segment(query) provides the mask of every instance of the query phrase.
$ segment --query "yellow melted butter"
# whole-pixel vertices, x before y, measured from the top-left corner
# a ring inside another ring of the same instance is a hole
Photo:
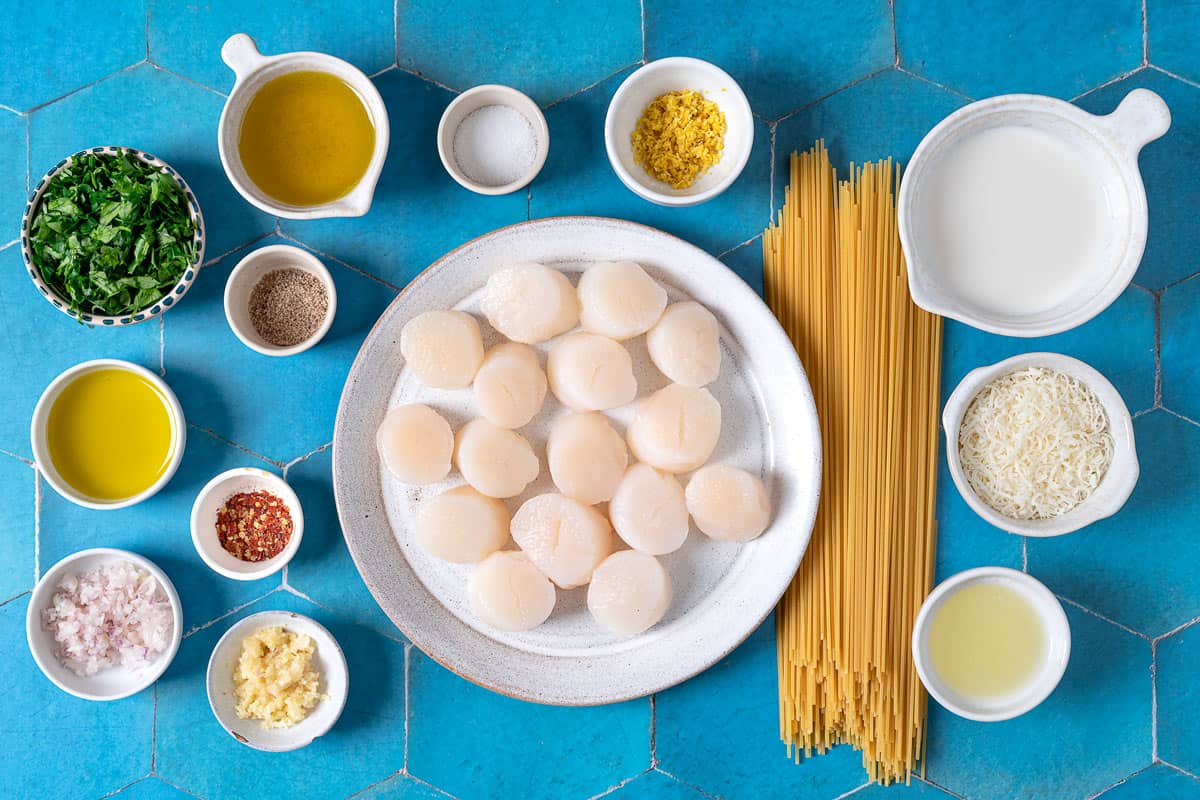
[[[981,698],[1003,697],[1022,689],[1036,677],[1047,652],[1046,632],[1037,609],[1019,592],[1001,583],[984,582],[964,587],[946,598],[931,621],[928,643],[932,667],[949,688],[966,697]]]
[[[173,455],[173,432],[167,402],[156,387],[137,373],[117,368],[104,368],[83,373],[65,386],[50,408],[47,425],[47,442],[50,458],[59,476],[75,490],[96,500],[113,501],[131,497],[149,488],[165,473]]]
[[[280,76],[267,82],[252,98],[244,115],[239,135],[240,159],[249,177],[265,193],[280,202],[297,206],[312,206],[330,202],[344,196],[356,186],[367,170],[374,150],[376,133],[365,104],[355,90],[338,77],[318,71],[299,71]]]

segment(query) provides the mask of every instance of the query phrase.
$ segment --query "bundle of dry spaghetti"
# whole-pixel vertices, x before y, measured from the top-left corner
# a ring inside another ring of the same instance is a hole
[[[924,749],[926,699],[910,657],[910,637],[916,614],[931,586],[935,548],[935,494],[942,320],[912,304],[897,229],[895,199],[900,169],[889,160],[851,168],[848,180],[838,181],[822,141],[808,152],[792,155],[783,211],[763,236],[766,299],[794,343],[813,385],[824,444],[823,491],[815,527],[802,567],[778,607],[777,628],[781,735],[795,759],[846,742],[861,750],[870,780],[886,783],[909,778]]]

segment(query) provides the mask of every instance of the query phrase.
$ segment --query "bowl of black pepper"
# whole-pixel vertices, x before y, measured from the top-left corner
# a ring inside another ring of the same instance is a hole
[[[304,527],[303,512],[298,497],[284,479],[274,473],[254,467],[240,467],[218,474],[201,490],[193,505],[190,523],[193,543],[202,560],[217,573],[236,580],[255,580],[271,575],[284,567],[298,550]]]
[[[336,289],[329,271],[319,259],[308,251],[289,245],[270,245],[252,251],[239,261],[227,278],[224,295],[224,309],[228,323],[235,334],[247,347],[267,356],[288,356],[303,352],[318,343],[331,327],[336,311]]]

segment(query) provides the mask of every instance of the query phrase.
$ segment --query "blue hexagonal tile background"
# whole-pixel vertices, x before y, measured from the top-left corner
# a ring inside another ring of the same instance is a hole
[[[0,502],[0,638],[8,657],[0,666],[0,742],[22,756],[0,764],[0,795],[160,800],[292,796],[393,800],[528,798],[902,800],[1025,798],[1068,800],[1200,797],[1200,695],[1195,678],[1200,659],[1200,526],[1200,361],[1193,353],[1200,299],[1200,185],[1187,168],[1200,158],[1200,8],[1174,2],[1126,0],[955,3],[951,0],[729,3],[694,0],[438,4],[426,0],[235,3],[228,0],[115,0],[99,12],[73,1],[2,8],[0,86],[0,212],[10,223],[0,242],[0,296],[6,316],[0,351]],[[777,737],[774,633],[770,620],[715,668],[653,698],[597,709],[550,709],[501,698],[455,677],[412,647],[375,604],[345,548],[333,502],[330,439],[339,390],[358,346],[381,310],[418,272],[452,247],[502,225],[555,214],[609,214],[655,225],[703,246],[761,293],[761,231],[783,196],[788,153],[824,137],[837,164],[891,155],[905,162],[930,126],[971,99],[1006,91],[1043,91],[1106,114],[1135,86],[1159,92],[1172,108],[1173,129],[1139,158],[1149,203],[1150,235],[1136,284],[1087,326],[1048,339],[1010,339],[946,324],[942,398],[968,370],[1021,352],[1049,349],[1081,357],[1108,375],[1134,412],[1142,481],[1122,513],[1068,537],[1030,541],[991,528],[970,511],[940,464],[938,578],[984,563],[1028,569],[1064,600],[1074,635],[1072,663],[1058,692],[1030,715],[998,725],[972,724],[931,705],[926,779],[891,788],[865,785],[859,756],[847,748],[792,764]],[[122,330],[89,330],[50,307],[28,281],[15,239],[28,190],[48,168],[75,149],[108,142],[142,147],[176,166],[198,194],[208,229],[207,263],[184,302],[162,319]],[[225,179],[216,151],[216,124],[233,77],[218,55],[223,39],[240,30],[255,36],[265,53],[312,48],[344,57],[370,74],[389,108],[390,154],[370,213],[361,219],[277,220],[246,204]],[[186,637],[176,660],[155,689],[100,706],[68,697],[38,674],[23,642],[28,591],[40,573],[68,552],[96,545],[128,547],[155,559],[173,579],[184,601]],[[160,371],[177,391],[191,425],[183,465],[160,495],[127,510],[91,513],[61,499],[30,464],[28,422],[39,393],[55,375],[78,360],[121,357]],[[716,62],[742,83],[755,113],[755,147],[743,175],[724,195],[700,207],[663,209],[628,193],[607,165],[601,131],[607,104],[623,78],[647,59],[687,54]],[[206,703],[203,671],[216,638],[245,614],[278,607],[302,611],[329,625],[346,651],[352,674],[349,706],[334,731],[298,753],[270,756],[241,747],[221,730]],[[261,581],[238,584],[206,569],[191,545],[187,518],[197,490],[215,473],[242,464],[283,473],[302,498],[307,521],[303,546],[286,571]],[[326,341],[302,356],[272,360],[249,351],[229,332],[220,306],[225,275],[251,249],[280,240],[310,248],[331,268],[339,293],[339,316]],[[453,183],[438,161],[434,139],[441,112],[459,91],[483,82],[507,83],[529,93],[545,110],[551,134],[550,159],[527,191],[482,198]]]

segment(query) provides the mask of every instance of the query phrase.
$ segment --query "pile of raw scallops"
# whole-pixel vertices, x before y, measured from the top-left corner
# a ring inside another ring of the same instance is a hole
[[[722,360],[718,321],[707,309],[692,300],[668,305],[668,293],[635,262],[602,262],[588,267],[574,288],[563,271],[527,262],[496,271],[487,281],[480,307],[489,324],[508,340],[485,352],[479,323],[470,313],[434,309],[411,319],[401,331],[401,352],[419,382],[434,389],[472,389],[479,416],[461,427],[456,436],[442,415],[424,404],[402,405],[388,412],[377,433],[377,446],[384,465],[399,481],[419,485],[440,482],[455,465],[466,483],[425,501],[416,514],[416,539],[429,554],[450,562],[476,564],[466,584],[470,608],[483,623],[505,631],[529,630],[547,620],[556,605],[556,590],[588,586],[587,605],[596,622],[618,635],[635,635],[658,623],[670,606],[672,591],[668,574],[656,557],[680,549],[689,534],[689,516],[704,535],[724,541],[749,541],[765,531],[770,518],[769,496],[759,477],[729,465],[706,463],[719,440],[722,408],[705,386],[717,378]],[[520,495],[539,474],[539,458],[519,430],[541,413],[547,389],[571,412],[553,421],[546,444],[546,460],[557,491],[527,499],[512,515],[503,500]],[[643,334],[652,363],[673,383],[640,399],[631,356],[622,342]],[[602,412],[636,402],[632,419],[623,438]],[[545,371],[531,345],[557,338],[550,344]],[[676,475],[691,472],[685,490]]]

